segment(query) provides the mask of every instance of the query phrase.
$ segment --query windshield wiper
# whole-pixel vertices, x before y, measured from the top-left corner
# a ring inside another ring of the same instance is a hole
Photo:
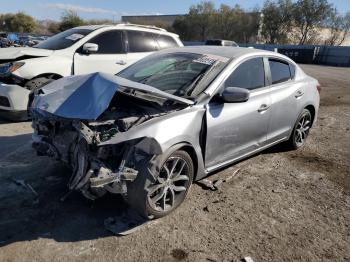
[[[206,68],[202,70],[194,80],[190,86],[189,85],[188,89],[186,93],[186,96],[190,96],[193,90],[198,83],[203,77],[206,74],[207,70]]]

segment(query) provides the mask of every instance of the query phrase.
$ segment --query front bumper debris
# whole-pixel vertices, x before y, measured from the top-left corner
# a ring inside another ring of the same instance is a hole
[[[107,192],[122,194],[126,194],[127,190],[126,183],[136,179],[138,172],[137,170],[129,166],[129,157],[133,147],[122,146],[113,149],[123,151],[118,160],[111,162],[109,153],[104,153],[105,149],[109,152],[110,148],[96,146],[96,138],[93,132],[87,126],[80,122],[76,122],[68,127],[64,126],[62,132],[57,131],[54,127],[45,128],[39,124],[34,124],[35,132],[32,137],[32,147],[36,150],[38,155],[43,155],[48,156],[54,159],[62,161],[70,166],[73,170],[68,186],[70,191],[75,190],[80,190],[88,199],[95,199]],[[49,135],[45,134],[45,132],[52,132],[56,134]]]

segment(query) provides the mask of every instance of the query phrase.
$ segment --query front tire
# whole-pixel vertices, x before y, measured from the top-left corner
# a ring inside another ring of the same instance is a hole
[[[295,150],[304,146],[307,137],[308,137],[312,123],[312,117],[311,113],[308,109],[304,109],[298,118],[294,127],[291,135],[288,141],[287,140],[287,145],[290,149],[294,149]]]
[[[154,163],[160,163],[157,169],[153,169],[158,173],[152,175],[148,168],[143,168],[143,171],[140,171],[135,181],[128,184],[126,201],[133,208],[142,216],[149,219],[158,218],[165,216],[177,208],[184,200],[192,183],[194,174],[194,169],[192,160],[188,153],[182,150],[177,150],[158,156]]]

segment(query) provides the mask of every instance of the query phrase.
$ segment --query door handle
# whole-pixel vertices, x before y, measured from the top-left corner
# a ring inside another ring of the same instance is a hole
[[[262,104],[258,110],[259,114],[261,112],[263,112],[269,109],[271,107],[266,104]]]
[[[295,98],[298,98],[303,96],[304,94],[304,92],[300,90],[298,90],[295,95]]]
[[[126,65],[127,63],[127,62],[123,60],[120,60],[116,61],[116,64],[122,65]]]

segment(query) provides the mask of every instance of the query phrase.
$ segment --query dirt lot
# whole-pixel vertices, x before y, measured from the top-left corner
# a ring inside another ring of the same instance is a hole
[[[185,203],[172,214],[151,224],[128,236],[116,237],[104,228],[104,219],[121,214],[127,209],[126,205],[119,197],[108,196],[95,202],[88,201],[78,193],[74,193],[64,202],[58,201],[64,192],[69,173],[63,166],[44,157],[36,157],[30,146],[31,123],[0,123],[0,261],[165,261],[238,261],[245,256],[250,256],[256,261],[350,261],[350,68],[321,67],[308,65],[303,67],[307,73],[319,79],[322,86],[321,105],[317,125],[313,128],[306,146],[297,152],[282,152],[278,146],[215,174],[210,179],[227,177],[239,167],[239,172],[233,179],[221,185],[219,191],[207,191],[197,185],[193,186]],[[29,183],[38,195],[29,189],[14,183],[13,179],[22,179]]]

